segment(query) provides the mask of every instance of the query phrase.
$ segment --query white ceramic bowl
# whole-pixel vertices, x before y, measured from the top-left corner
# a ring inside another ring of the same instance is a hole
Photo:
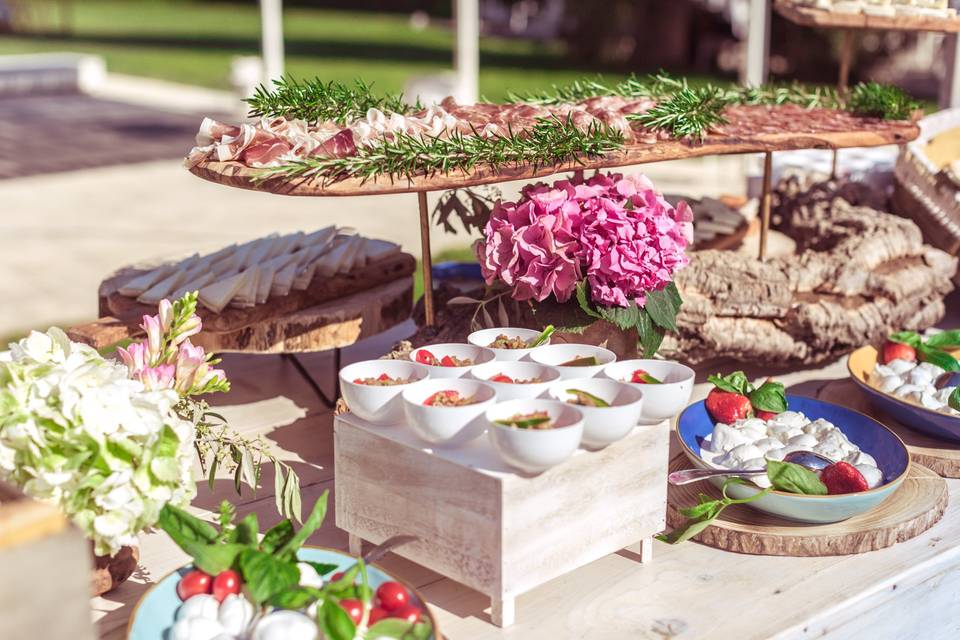
[[[674,361],[636,359],[617,362],[604,368],[603,373],[605,377],[628,384],[641,390],[644,397],[640,424],[654,424],[675,416],[687,406],[691,395],[696,373],[690,368]],[[640,384],[630,382],[633,372],[638,369],[642,369],[663,382],[661,384]]]
[[[506,361],[525,360],[533,349],[498,349],[487,346],[500,335],[506,335],[511,338],[515,337],[527,340],[536,338],[543,332],[531,329],[505,327],[480,330],[472,333],[468,336],[468,342],[473,345],[485,347],[493,351],[497,360]],[[549,337],[544,343],[546,345],[551,343]]]
[[[562,380],[551,385],[549,393],[552,398],[565,402],[571,397],[567,390],[574,389],[584,391],[605,401],[612,406],[606,407],[598,407],[574,405],[584,416],[584,425],[582,443],[585,448],[596,450],[603,448],[623,438],[637,426],[641,418],[644,392],[634,386],[604,378],[581,378]]]
[[[512,361],[495,361],[475,366],[470,373],[470,377],[484,382],[492,387],[496,392],[498,401],[504,401],[528,398],[536,398],[544,396],[552,384],[561,378],[559,372],[554,368],[534,362]],[[513,379],[527,380],[538,378],[543,382],[535,383],[516,383],[498,382],[490,379],[499,374],[505,375]]]
[[[486,428],[484,412],[495,404],[496,394],[491,386],[473,379],[447,379],[430,379],[409,387],[403,393],[403,404],[408,423],[418,436],[431,443],[461,444],[480,436]],[[424,405],[424,401],[434,394],[444,390],[454,390],[466,397],[475,396],[478,402],[469,405],[448,407]]]
[[[422,351],[427,351],[434,355],[438,361],[447,355],[461,359],[471,359],[475,364],[459,367],[450,367],[426,365],[431,378],[459,378],[464,376],[473,366],[494,360],[495,356],[492,350],[472,345],[457,343],[428,345],[412,350],[409,357],[412,362],[417,362],[417,354]]]
[[[530,356],[532,361],[554,367],[558,370],[562,379],[588,378],[598,376],[605,366],[615,362],[617,358],[615,353],[607,349],[593,345],[566,343],[543,346],[534,349]],[[592,366],[561,366],[561,363],[568,362],[577,358],[595,356],[599,364]]]
[[[417,382],[429,378],[428,368],[415,363],[402,360],[369,360],[348,365],[340,370],[339,377],[342,394],[351,412],[370,423],[378,425],[395,424],[403,422],[404,412],[401,394],[406,389],[412,387],[415,383],[387,386],[377,386],[354,383],[353,380],[379,376],[384,373],[394,378],[414,378]]]
[[[490,439],[494,448],[506,463],[522,471],[533,474],[542,472],[568,459],[578,449],[583,433],[583,415],[576,406],[554,400],[540,399],[524,399],[498,403],[485,412]],[[497,420],[508,419],[518,414],[524,414],[546,409],[555,424],[554,428],[541,430],[510,427],[498,424]]]

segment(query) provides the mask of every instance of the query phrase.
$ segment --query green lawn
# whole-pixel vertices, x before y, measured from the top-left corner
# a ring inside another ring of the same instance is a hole
[[[476,262],[476,258],[473,251],[470,247],[449,249],[433,254],[433,263],[437,264],[448,261],[465,262]],[[418,300],[423,295],[423,282],[421,262],[418,258],[416,271],[414,273],[414,300]]]
[[[29,26],[30,33],[0,36],[0,54],[57,51],[75,51],[102,55],[113,72],[146,76],[216,88],[228,88],[231,57],[259,54],[259,13],[255,4],[197,3],[180,0],[85,0],[74,3],[74,28],[71,36],[57,35],[55,16],[38,17]],[[285,33],[288,74],[298,77],[318,77],[347,82],[358,76],[375,83],[380,90],[399,91],[409,76],[451,69],[453,38],[448,30],[438,25],[415,31],[403,16],[298,8],[285,9]],[[511,40],[484,38],[481,45],[481,93],[491,99],[501,99],[510,88],[536,88],[569,81],[592,72],[572,68],[560,45]],[[39,8],[53,3],[37,1]],[[612,80],[622,75],[608,74]]]

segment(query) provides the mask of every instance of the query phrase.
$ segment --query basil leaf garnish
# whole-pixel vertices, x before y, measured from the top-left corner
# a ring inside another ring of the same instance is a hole
[[[767,460],[767,476],[775,489],[791,493],[807,495],[824,495],[828,493],[827,488],[820,480],[817,474],[810,470],[797,464],[774,460]]]
[[[782,383],[773,381],[766,381],[758,388],[749,394],[750,401],[754,409],[776,413],[781,413],[787,410],[788,405],[785,395],[785,388]]]

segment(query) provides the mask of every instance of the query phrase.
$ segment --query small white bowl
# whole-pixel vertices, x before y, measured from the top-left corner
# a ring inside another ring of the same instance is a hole
[[[430,376],[427,367],[409,361],[384,359],[363,361],[348,365],[340,370],[339,377],[342,394],[351,412],[360,418],[375,425],[397,424],[403,422],[404,412],[401,394],[404,390],[413,386],[416,382],[400,385],[378,386],[355,383],[353,380],[379,376],[384,373],[394,378],[413,378],[418,382],[426,379]]]
[[[560,372],[561,379],[588,378],[597,376],[608,365],[615,362],[617,358],[615,353],[607,349],[593,345],[567,343],[544,346],[534,349],[530,356],[532,361],[554,367]],[[568,362],[577,358],[595,356],[599,364],[591,366],[561,366],[561,363]]]
[[[495,404],[496,393],[490,385],[475,380],[474,379],[430,379],[409,387],[403,393],[404,409],[408,423],[417,435],[428,442],[457,444],[466,442],[480,436],[486,428],[484,412]],[[424,401],[434,394],[444,390],[458,391],[462,397],[475,396],[478,402],[462,406],[424,406]]]
[[[500,335],[505,335],[512,338],[519,338],[525,340],[530,340],[536,338],[543,332],[531,329],[506,327],[480,330],[472,333],[468,336],[468,342],[473,345],[484,347],[489,349],[494,353],[497,360],[504,361],[515,361],[525,359],[534,350],[530,348],[522,349],[498,349],[487,346]],[[544,343],[545,346],[551,343],[549,337]]]
[[[528,398],[537,398],[545,395],[547,391],[553,383],[560,379],[560,374],[555,368],[533,362],[511,361],[496,361],[475,366],[468,375],[473,378],[484,382],[495,389],[498,401],[504,401]],[[498,374],[502,374],[514,379],[526,380],[538,378],[543,382],[533,383],[516,383],[498,382],[490,379]]]
[[[538,399],[524,399],[498,403],[486,411],[489,436],[493,447],[507,464],[527,473],[538,474],[568,459],[578,449],[583,433],[583,415],[576,406],[554,400]],[[515,415],[528,413],[546,410],[556,425],[550,429],[523,429],[497,424],[497,420],[509,419]]]
[[[550,396],[559,401],[565,402],[570,398],[569,389],[575,389],[587,392],[607,402],[610,407],[597,407],[574,405],[584,416],[583,447],[593,450],[601,449],[625,437],[637,426],[641,418],[644,392],[634,386],[604,378],[564,379],[550,386]]]
[[[492,350],[472,345],[457,343],[429,345],[415,349],[410,353],[409,357],[412,362],[417,363],[417,354],[422,351],[427,351],[434,355],[438,361],[445,356],[450,356],[462,359],[471,359],[475,364],[459,367],[450,367],[426,365],[431,378],[459,378],[464,376],[473,366],[494,360],[495,356]]]
[[[675,416],[686,407],[689,402],[694,383],[695,373],[691,368],[673,361],[641,359],[616,362],[605,367],[603,373],[605,377],[628,384],[641,390],[644,398],[641,417],[641,424],[655,424]],[[661,384],[642,384],[630,382],[633,372],[638,369],[642,369],[663,382]]]

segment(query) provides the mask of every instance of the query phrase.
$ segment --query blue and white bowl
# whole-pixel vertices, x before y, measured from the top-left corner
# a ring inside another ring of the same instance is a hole
[[[820,524],[842,521],[875,508],[900,487],[909,470],[910,460],[907,448],[897,435],[876,420],[853,410],[812,398],[787,395],[789,410],[803,413],[809,420],[824,419],[836,425],[860,450],[873,456],[883,476],[883,483],[878,487],[859,493],[820,496],[794,494],[775,490],[747,505],[752,508],[795,521]],[[706,410],[704,402],[700,401],[688,407],[678,418],[677,434],[685,454],[697,468],[712,468],[700,456],[702,440],[712,433],[715,422]],[[736,499],[748,498],[762,491],[752,484],[728,486],[727,494]],[[718,487],[723,484],[723,478],[710,480]]]

